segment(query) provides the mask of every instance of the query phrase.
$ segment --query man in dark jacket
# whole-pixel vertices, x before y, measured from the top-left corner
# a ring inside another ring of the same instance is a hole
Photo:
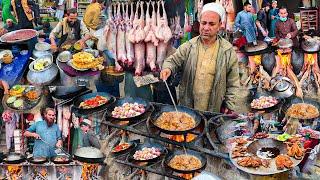
[[[288,38],[292,40],[294,45],[294,47],[299,47],[299,44],[297,36],[298,34],[298,30],[296,26],[296,24],[294,20],[290,18],[288,18],[288,14],[286,6],[279,9],[279,22],[278,20],[276,24],[275,33],[276,37],[278,40],[282,38]]]
[[[269,11],[270,7],[269,8],[269,3],[265,3],[261,6],[263,7],[258,11],[257,16],[256,24],[258,33],[258,35],[257,39],[262,41],[268,36],[267,19],[268,17],[267,12]]]

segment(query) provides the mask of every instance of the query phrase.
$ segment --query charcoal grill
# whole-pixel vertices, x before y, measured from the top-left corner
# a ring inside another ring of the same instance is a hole
[[[105,112],[102,123],[108,127],[108,131],[111,133],[117,130],[122,130],[133,134],[142,136],[149,140],[157,141],[166,147],[170,150],[178,148],[185,148],[188,150],[192,150],[208,156],[212,156],[225,159],[229,159],[228,154],[222,153],[214,143],[209,143],[213,140],[208,140],[212,137],[207,137],[206,133],[208,124],[207,120],[220,114],[215,113],[205,112],[196,111],[201,115],[201,121],[198,127],[187,133],[190,134],[195,135],[195,138],[187,142],[185,141],[187,138],[187,134],[180,135],[185,139],[181,142],[168,138],[168,135],[162,132],[151,123],[150,117],[153,112],[158,110],[162,107],[168,105],[157,103],[151,103],[150,109],[146,112],[138,119],[134,121],[121,121],[107,116]],[[116,162],[130,167],[132,173],[138,169],[153,173],[171,178],[178,179],[185,179],[181,177],[181,173],[175,172],[168,168],[165,164],[165,157],[161,157],[158,161],[150,163],[133,162],[129,157],[131,153],[127,153],[116,155],[110,155],[114,160]],[[197,172],[193,173],[194,174],[201,173],[202,169]],[[177,136],[175,135],[169,135],[169,136]]]

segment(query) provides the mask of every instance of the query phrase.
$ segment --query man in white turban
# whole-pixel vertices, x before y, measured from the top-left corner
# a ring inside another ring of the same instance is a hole
[[[239,72],[237,58],[236,54],[232,46],[229,42],[218,35],[218,32],[222,24],[221,20],[224,19],[225,11],[221,4],[214,3],[209,3],[204,5],[200,17],[200,27],[199,29],[200,35],[182,44],[174,54],[165,59],[160,76],[161,79],[166,80],[170,75],[180,71],[182,72],[182,77],[179,89],[179,104],[204,111],[231,113],[234,109],[237,91],[239,84]]]

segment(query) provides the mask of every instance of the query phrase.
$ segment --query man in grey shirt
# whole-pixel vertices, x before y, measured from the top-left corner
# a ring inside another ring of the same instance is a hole
[[[80,126],[82,134],[82,146],[85,147],[94,147],[100,149],[101,146],[99,141],[95,134],[94,133],[91,129],[91,121],[87,119],[84,119],[80,124]]]

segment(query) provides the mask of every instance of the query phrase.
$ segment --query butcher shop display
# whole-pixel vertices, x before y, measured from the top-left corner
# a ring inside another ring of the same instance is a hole
[[[25,41],[37,36],[37,31],[32,29],[20,29],[22,30],[18,30],[7,33],[1,36],[0,39],[2,42],[9,43],[15,43]]]
[[[160,69],[164,60],[165,59],[169,42],[172,37],[172,32],[169,26],[166,12],[164,6],[165,1],[153,1],[147,2],[140,1],[133,3],[123,2],[114,3],[109,6],[107,23],[104,30],[107,42],[107,49],[109,50],[112,57],[115,61],[115,71],[122,71],[126,68],[130,68],[134,67],[135,71],[135,75],[141,75],[147,66],[152,71],[156,71]],[[147,8],[144,10],[145,4]]]

